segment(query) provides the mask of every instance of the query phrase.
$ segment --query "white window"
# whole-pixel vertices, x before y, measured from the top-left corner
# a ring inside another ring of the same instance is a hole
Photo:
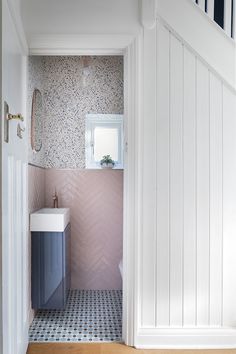
[[[115,168],[123,168],[123,115],[117,114],[86,114],[86,134],[85,138],[86,160],[86,168],[100,168],[100,162],[104,155],[110,155],[115,162]]]

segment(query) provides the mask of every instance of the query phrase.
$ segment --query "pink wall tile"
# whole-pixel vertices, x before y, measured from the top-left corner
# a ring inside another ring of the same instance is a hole
[[[28,196],[28,201],[29,213],[30,213],[44,207],[45,203],[45,169],[29,165],[28,172],[29,185]]]
[[[123,171],[117,170],[63,170],[49,169],[45,171],[46,177],[46,206],[52,207],[52,196],[56,187],[59,198],[59,207],[69,207],[71,211],[72,243],[72,288],[77,289],[121,289],[122,285],[121,277],[119,272],[118,265],[122,257],[123,212]]]

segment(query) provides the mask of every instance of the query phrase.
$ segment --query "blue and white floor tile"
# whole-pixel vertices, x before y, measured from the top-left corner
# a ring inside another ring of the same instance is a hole
[[[30,342],[118,342],[122,341],[122,291],[118,290],[71,290],[68,299],[67,305],[65,310],[41,310],[37,312],[29,331],[29,338]]]

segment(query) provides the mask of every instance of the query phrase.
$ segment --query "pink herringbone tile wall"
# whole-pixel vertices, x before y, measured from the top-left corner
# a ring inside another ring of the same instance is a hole
[[[28,168],[28,202],[29,214],[45,206],[45,169],[29,165]],[[31,299],[31,260],[29,261],[29,273],[28,277],[29,281],[28,288],[28,298]],[[31,300],[28,305],[28,310],[29,322],[31,323],[33,319],[34,315],[34,311],[32,309],[31,304]],[[31,234],[29,230],[28,246],[28,250],[29,254],[28,253],[29,260],[31,259]]]
[[[71,243],[72,247],[71,258],[72,276],[71,280],[73,289],[121,289],[122,282],[118,266],[122,256],[123,220],[123,171],[119,170],[67,170],[47,169],[45,173],[46,175],[46,207],[52,207],[52,196],[56,187],[59,198],[59,207],[69,207],[71,211]]]

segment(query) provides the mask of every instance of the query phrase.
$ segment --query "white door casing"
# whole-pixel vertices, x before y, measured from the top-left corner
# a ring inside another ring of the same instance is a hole
[[[134,345],[135,341],[135,329],[137,309],[137,303],[135,300],[136,286],[134,273],[137,269],[135,256],[136,252],[135,245],[139,231],[138,214],[140,213],[139,202],[140,174],[140,159],[141,157],[139,139],[141,123],[141,84],[142,76],[141,72],[142,52],[142,35],[137,37],[130,35],[99,35],[99,40],[97,35],[75,35],[70,37],[70,41],[68,43],[68,36],[60,36],[60,41],[57,35],[48,35],[38,36],[35,42],[29,50],[30,55],[124,55],[124,148],[125,152],[124,157],[124,197],[123,250],[123,263],[124,267],[123,280],[123,340],[128,345]]]
[[[21,140],[17,135],[17,125],[20,123],[21,128],[26,128],[25,123],[17,120],[13,120],[9,122],[9,142],[4,142],[4,124],[2,119],[2,202],[3,206],[2,225],[2,301],[3,346],[2,354],[25,354],[28,342],[27,294],[27,258],[28,208],[27,204],[28,196],[27,159],[27,130],[21,133],[23,137]],[[7,1],[3,1],[2,52],[3,50],[2,65],[2,117],[4,116],[4,102],[8,102],[10,114],[21,113],[26,119],[26,67],[27,59],[23,51],[19,38],[19,31],[16,30],[16,25]]]

